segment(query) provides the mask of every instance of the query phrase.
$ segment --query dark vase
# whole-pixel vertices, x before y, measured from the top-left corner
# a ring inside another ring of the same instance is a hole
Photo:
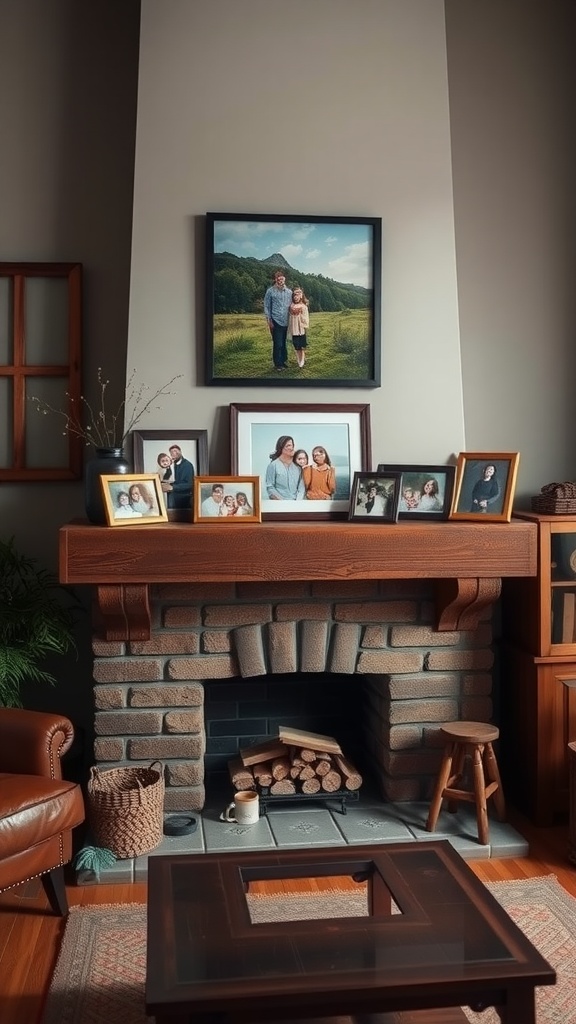
[[[131,469],[129,464],[125,458],[123,449],[112,447],[100,447],[95,449],[95,456],[85,464],[85,507],[88,520],[95,525],[106,525],[107,521],[104,501],[101,489],[100,479],[103,475],[114,474],[120,475],[129,473]]]

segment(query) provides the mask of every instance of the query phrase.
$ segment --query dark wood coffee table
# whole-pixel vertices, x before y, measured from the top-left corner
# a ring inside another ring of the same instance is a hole
[[[238,1024],[377,1014],[379,1023],[402,1019],[397,1014],[441,1008],[496,1006],[504,1023],[535,1024],[534,986],[555,984],[556,974],[446,840],[414,843],[204,855],[151,856],[148,865],[148,928],[146,1011],[162,1024]],[[369,916],[252,925],[245,897],[251,881],[341,875],[368,880]],[[441,1015],[431,1013],[426,1019],[456,1021],[462,1011],[452,1010]],[[391,913],[392,899],[401,913]]]

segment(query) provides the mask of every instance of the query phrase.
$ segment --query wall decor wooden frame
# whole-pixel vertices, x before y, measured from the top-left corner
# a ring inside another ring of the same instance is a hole
[[[81,305],[82,267],[79,263],[5,263],[0,264],[0,439],[0,481],[39,481],[79,479],[82,474],[82,440],[69,432],[63,434],[58,416],[35,421],[41,414],[31,399],[40,396],[43,388],[56,388],[61,409],[72,419],[80,401],[82,316]],[[49,364],[39,356],[39,350],[49,348],[60,352],[60,358]]]
[[[107,474],[100,477],[108,527],[149,525],[168,521],[163,492],[160,485],[160,480],[157,474]],[[135,503],[132,496],[132,488],[138,488],[139,502]]]
[[[238,525],[261,522],[260,478],[256,476],[212,476],[194,477],[194,512],[193,521],[197,523]]]

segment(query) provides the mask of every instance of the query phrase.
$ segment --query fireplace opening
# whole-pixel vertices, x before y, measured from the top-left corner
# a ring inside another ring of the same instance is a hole
[[[358,675],[323,673],[297,673],[208,681],[204,682],[204,706],[206,741],[205,766],[205,782],[207,798],[230,788],[229,761],[237,757],[240,750],[278,736],[279,727],[283,726],[330,736],[336,739],[347,759],[352,762],[363,777],[362,791],[374,787],[366,754],[366,743],[363,737],[365,714],[363,677]]]

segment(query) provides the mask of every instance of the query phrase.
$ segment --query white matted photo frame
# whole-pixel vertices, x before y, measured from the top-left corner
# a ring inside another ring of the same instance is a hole
[[[137,431],[132,431],[134,468],[138,473],[159,473],[169,521],[190,521],[192,517],[192,502],[193,480],[195,474],[201,475],[209,473],[207,431],[199,429],[170,429]]]
[[[108,526],[139,526],[167,522],[168,518],[159,478],[157,474],[132,474],[120,475],[102,475],[100,479]]]
[[[390,464],[378,464],[378,472],[398,472],[402,475],[398,515],[398,520],[442,521],[447,520],[451,510],[456,467],[452,465]]]
[[[465,452],[459,454],[456,469],[456,480],[453,507],[449,518],[456,520],[474,520],[480,522],[509,522],[512,515],[512,507],[520,456],[518,452]]]
[[[237,524],[261,522],[260,479],[256,476],[199,476],[194,479],[194,506],[193,519],[194,523]]]
[[[371,461],[370,408],[368,404],[258,404],[231,404],[230,410],[232,468],[237,474],[259,475],[261,479],[261,507],[263,520],[313,520],[347,518],[354,472],[368,470]]]
[[[401,479],[401,472],[388,472],[372,471],[370,472],[355,472],[353,482],[348,517],[351,522],[372,522],[393,523],[397,521]]]

